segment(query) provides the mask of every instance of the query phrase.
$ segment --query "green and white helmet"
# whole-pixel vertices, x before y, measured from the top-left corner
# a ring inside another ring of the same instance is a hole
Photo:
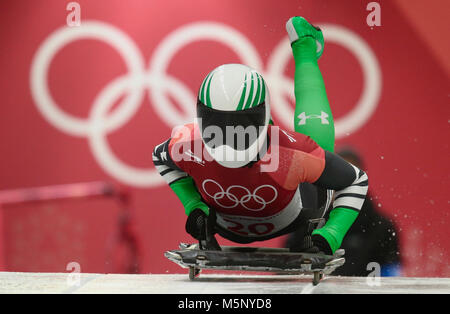
[[[243,167],[261,156],[267,146],[267,133],[270,117],[269,91],[263,78],[256,70],[241,64],[225,64],[216,68],[206,76],[199,90],[197,105],[197,121],[206,150],[218,163],[225,167],[232,168]]]

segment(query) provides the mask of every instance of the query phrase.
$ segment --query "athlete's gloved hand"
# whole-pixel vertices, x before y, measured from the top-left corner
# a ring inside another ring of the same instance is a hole
[[[290,250],[293,251],[308,253],[322,253],[328,255],[333,255],[332,250],[326,239],[319,235],[308,235],[304,237],[302,245],[303,246],[296,248]]]
[[[189,215],[186,222],[185,228],[187,233],[188,233],[193,237],[198,240],[205,240],[206,238],[206,225],[208,217],[203,210],[197,208],[192,211]]]
[[[318,234],[315,234],[311,236],[311,238],[313,247],[319,252],[321,252],[327,255],[331,255],[333,254],[332,250],[330,246],[325,238]]]
[[[192,236],[200,242],[200,248],[204,250],[221,250],[221,248],[214,236],[216,232],[215,228],[215,224],[216,218],[215,211],[209,211],[209,216],[202,210],[197,208],[192,211],[188,217],[186,224],[186,231]]]

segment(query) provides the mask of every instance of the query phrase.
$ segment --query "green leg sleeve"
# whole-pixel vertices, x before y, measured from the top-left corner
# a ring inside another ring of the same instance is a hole
[[[292,44],[292,48],[295,62],[295,95],[296,101],[295,116],[294,120],[295,124],[295,131],[310,136],[319,146],[328,151],[334,152],[335,140],[335,134],[334,123],[326,92],[324,82],[317,61],[315,40],[311,37],[305,37],[298,40]],[[339,248],[345,235],[359,214],[355,211],[343,208],[336,208],[330,212],[330,217],[323,228],[314,230],[312,234],[318,234],[325,238],[329,244],[333,253]]]
[[[295,64],[295,77],[294,81],[296,105],[295,110],[294,127],[295,131],[311,137],[320,146],[327,151],[334,152],[335,134],[333,116],[329,104],[324,83],[317,61],[315,39],[311,37],[304,37],[292,43],[292,47]]]

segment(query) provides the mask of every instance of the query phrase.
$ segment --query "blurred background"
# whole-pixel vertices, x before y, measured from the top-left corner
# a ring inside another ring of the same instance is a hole
[[[395,255],[396,275],[428,277],[450,277],[449,196],[449,53],[450,2],[443,0],[342,1],[335,0],[159,1],[79,0],[75,2],[59,0],[8,0],[0,2],[0,86],[2,101],[0,108],[0,271],[66,272],[76,262],[82,272],[163,273],[184,272],[165,258],[163,252],[177,247],[179,242],[193,241],[184,231],[185,215],[180,203],[152,166],[151,153],[154,146],[168,138],[173,127],[192,120],[197,89],[206,74],[220,64],[234,62],[247,64],[262,72],[269,86],[275,124],[293,130],[293,80],[294,66],[284,24],[290,16],[300,15],[324,29],[325,51],[319,62],[336,123],[337,147],[349,147],[359,155],[370,178],[370,202],[378,216],[359,225],[348,248],[368,247],[368,242],[358,242],[358,234],[371,233],[372,238],[384,240],[371,248],[389,246],[386,254]],[[281,238],[262,245],[281,246],[286,239]]]

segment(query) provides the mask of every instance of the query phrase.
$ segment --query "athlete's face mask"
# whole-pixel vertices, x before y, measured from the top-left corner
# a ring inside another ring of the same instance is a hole
[[[206,106],[199,101],[197,102],[197,116],[201,133],[204,143],[212,149],[218,148],[224,145],[234,150],[242,152],[247,150],[253,146],[254,147],[261,133],[265,131],[266,113],[266,105],[263,103],[255,107],[239,111],[224,111],[211,108]]]

